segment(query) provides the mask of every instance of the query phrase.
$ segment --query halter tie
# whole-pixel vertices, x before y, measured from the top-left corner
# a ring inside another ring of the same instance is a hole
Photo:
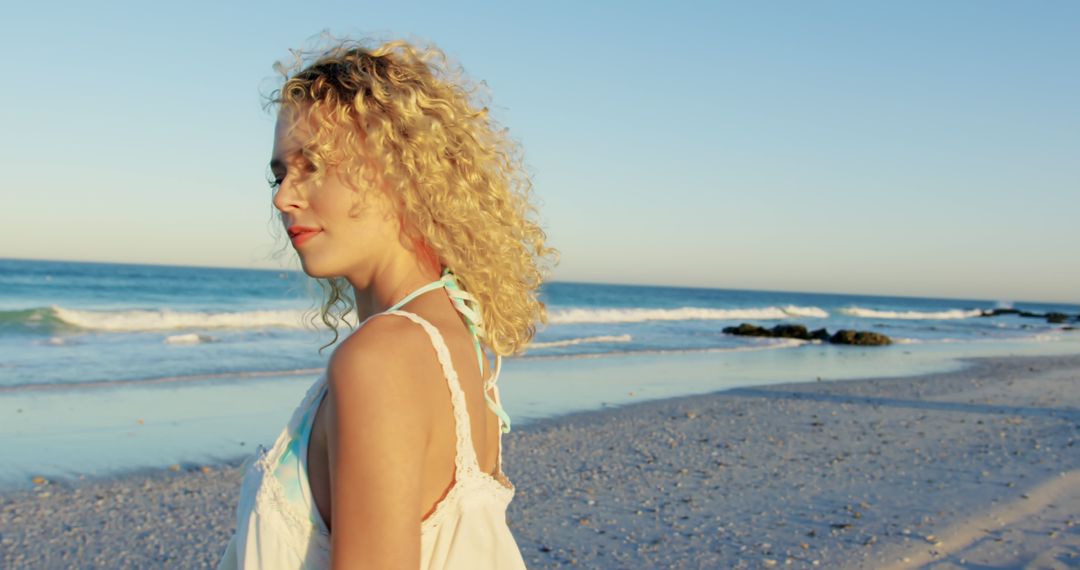
[[[478,360],[479,369],[483,372],[483,353],[479,339],[487,336],[479,311],[465,304],[470,303],[478,306],[479,302],[474,295],[460,288],[456,277],[448,266],[444,268],[440,279],[429,283],[415,290],[386,311],[396,310],[417,296],[423,293],[439,287],[444,287],[456,310],[464,316],[469,330],[472,336]],[[488,390],[494,390],[496,400],[500,400],[498,388],[496,384],[501,368],[501,355],[496,354],[494,371],[491,377],[484,381],[484,397],[488,406],[501,420],[501,431],[508,434],[511,430],[511,419],[498,402],[492,399],[488,394]]]

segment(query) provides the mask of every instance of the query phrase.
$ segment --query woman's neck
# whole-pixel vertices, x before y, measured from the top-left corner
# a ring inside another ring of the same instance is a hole
[[[408,295],[427,284],[439,280],[439,274],[413,266],[396,270],[390,269],[382,271],[373,276],[366,286],[358,287],[354,282],[353,286],[358,319],[358,323],[374,315],[387,310],[402,300]],[[417,297],[424,297],[423,293]]]

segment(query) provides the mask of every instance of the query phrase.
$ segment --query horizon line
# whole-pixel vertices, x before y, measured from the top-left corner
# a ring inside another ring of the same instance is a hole
[[[1080,301],[999,299],[914,295],[903,295],[857,292],[829,291],[802,291],[786,289],[770,289],[697,286],[654,283],[635,283],[567,280],[550,280],[543,283],[638,287],[651,287],[681,289],[737,291],[826,295],[877,297],[904,299],[951,300],[962,301],[976,301],[998,303],[1056,304],[1080,307]],[[246,267],[219,265],[207,265],[121,261],[56,259],[0,256],[0,261],[35,261],[61,263],[77,263],[107,265],[120,265],[206,269],[301,273],[301,270],[280,268]]]

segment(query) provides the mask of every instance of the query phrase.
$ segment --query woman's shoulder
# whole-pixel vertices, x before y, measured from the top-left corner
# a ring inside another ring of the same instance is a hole
[[[417,357],[430,341],[422,328],[405,317],[389,314],[378,314],[346,337],[334,350],[329,359],[327,369],[328,380],[332,382],[377,376],[381,373],[408,372],[414,369]]]
[[[426,414],[422,406],[416,405],[419,388],[424,382],[425,370],[418,364],[417,351],[426,349],[427,335],[420,327],[401,317],[378,315],[353,332],[336,347],[329,359],[326,372],[328,395],[332,408],[360,423],[356,428],[368,429],[375,425],[395,425],[402,429],[423,431]]]

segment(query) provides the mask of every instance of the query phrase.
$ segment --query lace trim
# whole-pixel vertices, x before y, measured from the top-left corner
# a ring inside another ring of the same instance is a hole
[[[496,500],[501,504],[505,506],[511,502],[515,493],[515,488],[511,483],[510,487],[505,486],[490,475],[485,473],[478,473],[481,477],[470,479],[456,480],[448,493],[436,506],[434,510],[421,524],[421,535],[425,536],[438,529],[452,513],[451,505],[460,503],[463,497],[471,497],[480,494]]]
[[[425,319],[409,312],[403,311],[392,311],[388,314],[398,314],[405,317],[422,326],[429,336],[435,349],[451,393],[452,408],[455,420],[456,442],[455,465],[457,474],[470,475],[483,473],[479,467],[472,444],[471,429],[467,412],[465,396],[458,379],[456,371],[453,367],[449,350],[440,332]]]
[[[388,311],[400,314],[421,325],[431,338],[450,388],[456,435],[455,480],[450,489],[427,518],[421,522],[421,535],[426,537],[438,529],[453,512],[452,506],[467,498],[480,495],[493,499],[507,506],[516,494],[516,488],[502,470],[502,444],[500,431],[498,462],[495,476],[481,470],[472,447],[471,430],[467,413],[465,396],[452,363],[448,347],[438,330],[422,317],[405,311]],[[294,412],[289,422],[270,449],[262,448],[250,466],[261,474],[253,509],[262,515],[279,514],[292,535],[300,541],[316,540],[325,548],[329,548],[329,534],[307,517],[310,513],[302,511],[286,497],[283,485],[274,475],[275,465],[283,450],[298,430],[300,421],[319,393],[326,376],[324,372],[312,385]],[[499,398],[498,387],[494,386],[496,402]],[[301,474],[307,484],[307,472]],[[308,508],[315,508],[309,500]]]
[[[255,498],[254,511],[263,516],[279,515],[296,540],[303,542],[315,539],[329,548],[329,534],[306,517],[309,513],[303,512],[285,497],[283,485],[274,475],[272,466],[278,453],[276,447],[264,451],[254,462],[252,466],[261,476]],[[505,483],[487,473],[479,472],[472,478],[458,479],[428,517],[421,522],[421,535],[427,535],[438,529],[452,513],[452,505],[458,504],[466,497],[481,495],[494,499],[505,506],[511,502],[517,489],[502,472],[497,473]]]
[[[260,484],[256,492],[254,510],[264,515],[278,514],[285,523],[291,534],[302,543],[313,539],[327,539],[328,535],[324,534],[306,517],[306,513],[299,512],[295,505],[286,499],[282,484],[274,475],[272,463],[276,461],[277,449],[275,446],[269,453],[263,453],[254,464],[261,474]]]
[[[450,509],[451,504],[459,502],[462,494],[467,492],[481,493],[508,505],[517,490],[501,470],[501,431],[499,435],[500,452],[496,476],[483,472],[480,468],[472,444],[471,429],[464,392],[461,387],[456,371],[453,367],[449,349],[439,331],[425,319],[408,311],[388,311],[388,314],[400,314],[422,326],[429,336],[435,349],[451,393],[451,399],[455,422],[456,441],[455,464],[455,480],[450,490],[429,516],[422,524],[422,534],[429,533],[440,525]]]
[[[325,371],[310,387],[293,413],[287,425],[280,433],[271,448],[267,449],[260,446],[251,467],[260,472],[260,483],[255,493],[254,510],[262,514],[279,513],[292,534],[297,538],[305,541],[310,540],[313,535],[319,538],[329,537],[307,517],[308,513],[303,512],[287,499],[283,485],[275,476],[276,466],[285,448],[296,434],[301,420],[317,394],[319,394],[325,379]]]

